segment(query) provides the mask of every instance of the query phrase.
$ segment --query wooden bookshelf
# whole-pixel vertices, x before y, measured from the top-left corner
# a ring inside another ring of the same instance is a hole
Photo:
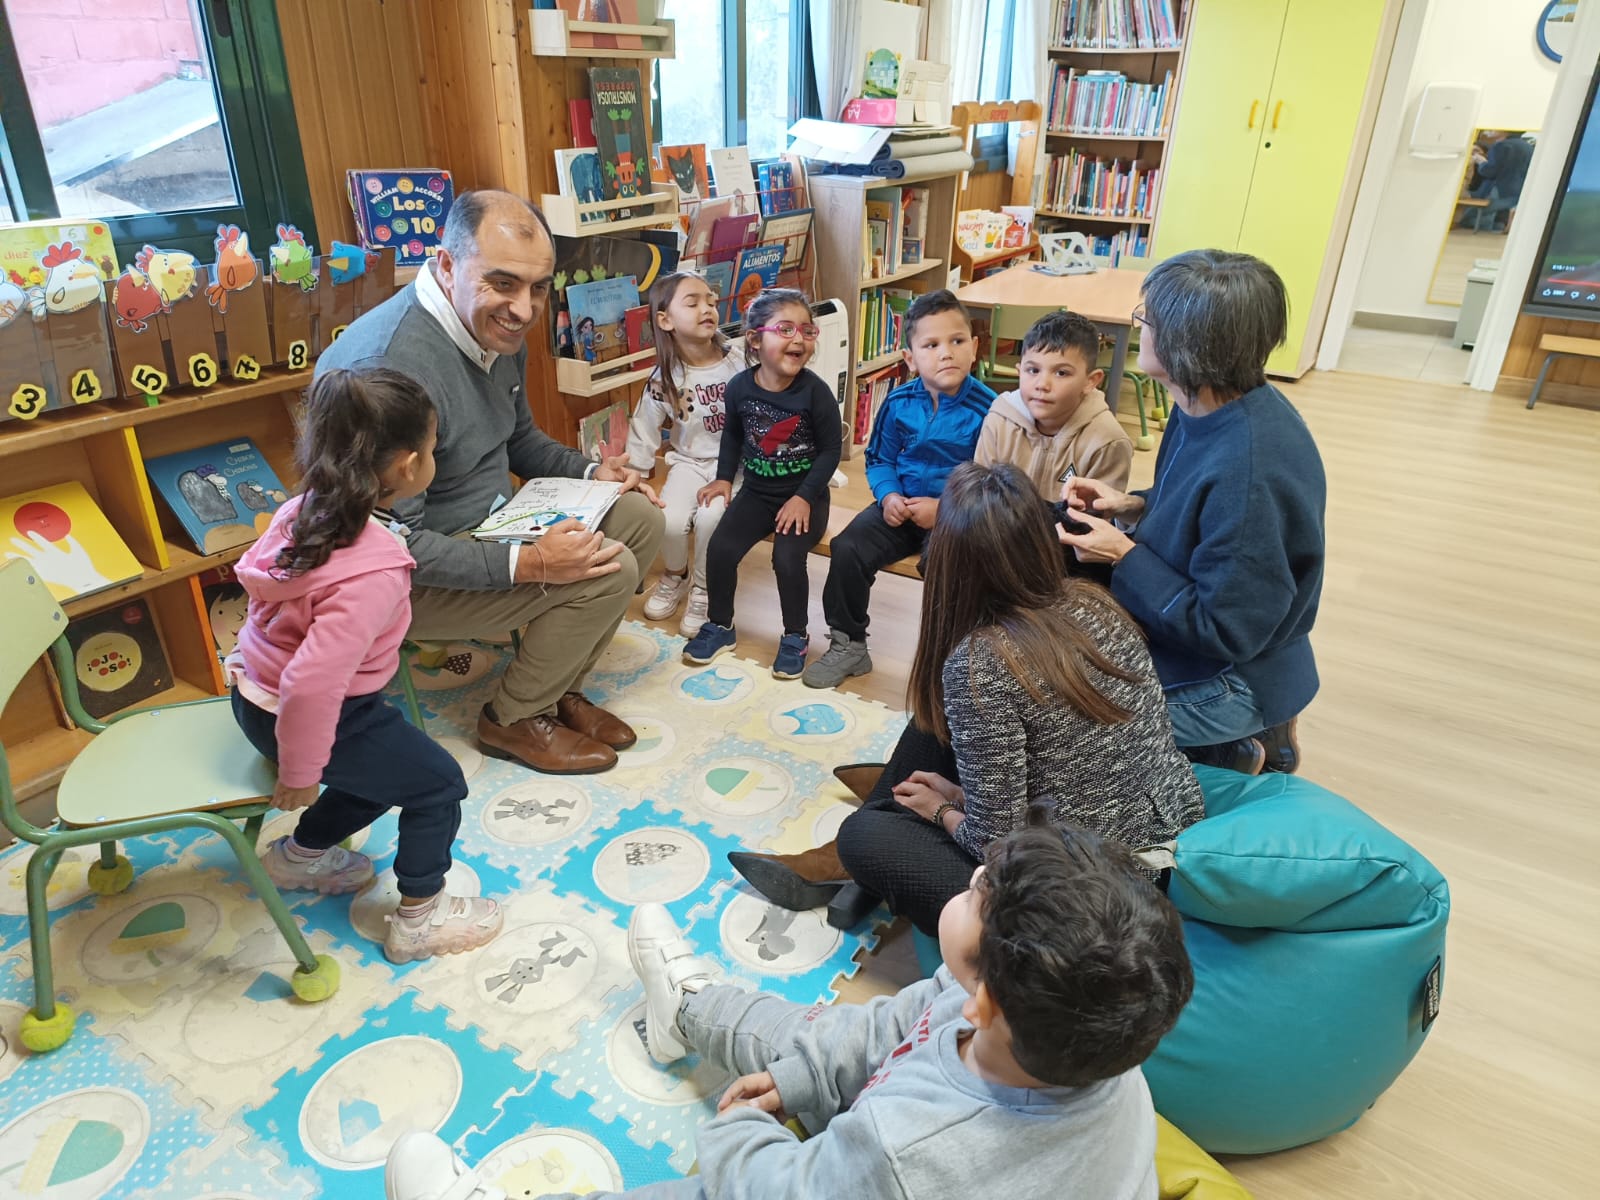
[[[1136,234],[1146,237],[1146,256],[1132,256],[1131,249],[1123,254],[1120,265],[1143,266],[1159,220],[1165,172],[1156,181],[1155,193],[1142,214],[1121,216],[1072,212],[1057,204],[1051,190],[1051,167],[1056,159],[1064,158],[1073,150],[1109,161],[1138,165],[1141,170],[1162,169],[1181,97],[1186,40],[1182,37],[1177,45],[1162,47],[1104,47],[1052,44],[1047,51],[1053,74],[1045,87],[1045,145],[1047,153],[1042,159],[1036,203],[1041,232],[1075,231],[1085,234],[1093,245],[1096,239],[1125,235],[1130,247]],[[1166,119],[1160,132],[1152,135],[1097,132],[1083,133],[1050,127],[1049,98],[1057,68],[1119,71],[1133,83],[1160,84],[1169,71],[1172,76],[1170,99],[1166,106]],[[1194,0],[1171,0],[1184,36],[1193,17]],[[1062,8],[1075,0],[1054,0],[1050,28],[1056,37],[1063,28]],[[1112,265],[1111,256],[1096,255],[1105,264]]]
[[[845,389],[845,425],[844,458],[853,457],[856,449],[850,436],[855,424],[857,379],[899,361],[899,352],[876,354],[864,361],[859,336],[860,315],[864,294],[881,287],[901,288],[920,294],[946,287],[947,266],[952,256],[956,206],[961,184],[960,171],[928,178],[899,180],[812,174],[808,179],[811,203],[815,211],[813,230],[818,299],[834,299],[843,304],[851,332],[851,366]],[[927,226],[923,249],[925,258],[883,277],[862,279],[862,249],[866,226],[866,192],[877,188],[919,186],[928,188]]]

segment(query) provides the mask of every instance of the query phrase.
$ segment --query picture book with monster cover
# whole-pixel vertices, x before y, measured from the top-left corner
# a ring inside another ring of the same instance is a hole
[[[638,68],[591,67],[589,73],[595,135],[600,159],[606,199],[623,199],[646,194],[651,190],[649,174],[650,152],[648,117],[648,96],[641,84]],[[632,209],[617,210],[617,219],[624,220],[635,214]]]
[[[711,193],[706,157],[706,148],[703,144],[659,145],[652,166],[652,177],[656,190],[676,189],[681,204],[707,199]]]
[[[212,554],[254,541],[269,525],[272,513],[288,499],[289,493],[253,442],[246,438],[206,446],[146,460],[145,467],[151,483],[201,553]]]

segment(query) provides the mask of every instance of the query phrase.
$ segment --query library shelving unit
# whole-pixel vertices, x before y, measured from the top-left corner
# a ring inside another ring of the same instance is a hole
[[[1064,101],[1069,71],[1080,81],[1086,72],[1117,72],[1126,81],[1100,110],[1127,105],[1120,92],[1162,87],[1159,118],[1135,124],[1126,112],[1109,120],[1088,119],[1074,123],[1063,114],[1064,103],[1046,104],[1045,152],[1039,177],[1038,215],[1042,230],[1083,232],[1103,263],[1139,266],[1147,259],[1159,213],[1166,153],[1182,85],[1185,35],[1192,17],[1192,0],[1054,0],[1049,56],[1052,68],[1048,96]],[[1176,37],[1172,45],[1143,44],[1133,18],[1133,9],[1164,12]],[[1139,181],[1146,180],[1146,198],[1138,203]]]
[[[199,554],[170,513],[154,501],[143,460],[234,438],[251,438],[286,487],[299,482],[294,460],[295,413],[312,371],[268,370],[251,383],[220,384],[206,391],[167,396],[152,406],[137,400],[114,400],[0,425],[0,472],[8,495],[70,481],[80,481],[144,569],[141,578],[61,604],[69,619],[111,608],[137,595],[147,600],[172,670],[173,686],[140,704],[171,703],[222,695],[224,684],[199,579],[203,572],[238,560],[246,546],[210,555]],[[25,798],[54,785],[70,760],[91,736],[68,719],[44,661],[33,665],[0,715],[0,734],[19,796]]]
[[[862,305],[876,289],[891,287],[919,294],[945,287],[949,271],[961,172],[901,180],[814,174],[807,177],[814,214],[813,228],[818,296],[836,298],[844,305],[851,334],[850,370],[846,385],[846,429],[856,428],[857,380],[900,361],[899,349],[872,354],[863,360],[858,330]],[[892,186],[928,188],[927,221],[922,260],[881,277],[865,279],[862,249],[867,228],[866,191]],[[847,438],[843,453],[846,458],[854,456],[855,446]]]

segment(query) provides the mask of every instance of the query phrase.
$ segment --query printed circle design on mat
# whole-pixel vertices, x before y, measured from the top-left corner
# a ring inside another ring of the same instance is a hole
[[[299,1114],[298,1135],[307,1152],[322,1165],[338,1170],[363,1170],[382,1165],[393,1142],[404,1132],[415,1129],[438,1131],[454,1109],[462,1091],[462,1067],[453,1052],[444,1044],[422,1036],[406,1035],[388,1038],[363,1046],[338,1061],[312,1086]]]
[[[478,1168],[480,1181],[513,1197],[536,1197],[570,1192],[581,1195],[594,1191],[614,1191],[623,1188],[623,1175],[615,1159],[602,1144],[589,1135],[567,1128],[548,1128],[525,1134],[504,1143],[486,1156]]]
[[[619,752],[619,766],[625,768],[649,765],[660,761],[672,753],[677,743],[676,733],[672,726],[656,717],[636,712],[619,711],[614,714],[634,729],[637,739],[633,746]]]
[[[718,926],[725,950],[741,963],[763,974],[789,976],[809,970],[826,960],[841,943],[842,933],[827,924],[823,909],[795,912],[781,908],[752,893],[740,890],[724,909]]]
[[[659,647],[652,639],[626,630],[619,630],[595,664],[594,673],[613,675],[633,673],[653,665],[659,656]]]
[[[628,1092],[652,1104],[687,1106],[708,1097],[719,1096],[733,1077],[726,1072],[719,1071],[704,1059],[696,1057],[691,1068],[687,1059],[665,1067],[650,1058],[644,1043],[645,1002],[641,1001],[627,1011],[607,1035],[606,1062],[614,1079]]]
[[[754,757],[736,757],[718,761],[703,771],[699,782],[698,801],[701,806],[716,813],[735,816],[747,816],[769,811],[782,805],[794,791],[793,780],[786,770],[772,763]]]
[[[22,1017],[28,1010],[25,1005],[0,1000],[0,1083],[4,1082],[17,1068],[24,1059],[25,1052],[14,1031],[19,1030]]]
[[[595,860],[593,876],[598,887],[609,897],[621,903],[632,905],[650,902],[667,903],[690,894],[709,875],[710,853],[699,840],[681,829],[657,826],[640,829],[617,836],[603,848]]]
[[[74,847],[64,851],[46,889],[46,902],[50,912],[60,911],[91,894],[87,884],[87,869],[90,863],[98,860],[98,850]],[[26,898],[26,869],[30,856],[13,852],[0,861],[0,914],[25,917],[28,913]]]
[[[263,962],[229,962],[220,981],[200,997],[183,1023],[182,1040],[199,1060],[224,1067],[261,1061],[312,1034],[327,1017],[316,1005],[296,1003],[289,980],[296,964],[279,942],[272,947],[282,960]]]
[[[85,972],[97,981],[114,984],[150,979],[199,954],[219,930],[223,916],[217,905],[207,898],[191,894],[175,894],[114,913],[90,933],[80,953]]]
[[[856,810],[855,806],[841,802],[828,807],[817,817],[812,826],[813,845],[822,846],[836,839],[841,825]]]
[[[809,743],[825,743],[845,737],[855,731],[856,717],[842,705],[829,701],[814,701],[808,702],[791,700],[774,707],[769,714],[769,727],[780,736]]]
[[[471,975],[480,1000],[514,1013],[543,1012],[558,1009],[577,999],[591,983],[601,962],[598,947],[583,929],[564,923],[539,923],[520,927],[502,935],[477,952]]]
[[[723,706],[743,700],[755,690],[755,681],[748,671],[739,666],[726,663],[716,663],[709,666],[689,668],[674,678],[672,688],[677,695],[692,702],[709,706]]]
[[[400,893],[394,869],[390,868],[379,873],[373,883],[355,895],[350,903],[350,922],[359,934],[381,945],[385,941],[387,933],[386,917],[394,912],[399,905]],[[470,866],[455,860],[444,879],[444,890],[449,896],[476,897],[482,894],[481,880]]]
[[[135,1095],[121,1089],[96,1087],[74,1091],[43,1102],[0,1130],[0,1178],[5,1180],[8,1193],[48,1200],[89,1200],[113,1194],[112,1188],[139,1157],[150,1135],[150,1117],[145,1104]]]
[[[479,821],[486,833],[500,841],[515,845],[543,845],[562,840],[576,833],[588,823],[593,813],[592,801],[585,790],[579,785],[534,775],[501,791],[482,808]]]

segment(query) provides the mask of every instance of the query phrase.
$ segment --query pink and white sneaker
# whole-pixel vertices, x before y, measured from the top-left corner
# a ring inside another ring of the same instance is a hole
[[[285,850],[290,838],[286,836],[274,840],[260,858],[268,875],[279,890],[313,890],[322,894],[336,895],[359,891],[374,879],[375,871],[372,862],[367,856],[335,845],[315,858],[303,861],[289,855]]]
[[[497,935],[503,923],[503,912],[496,901],[480,897],[460,897],[441,893],[430,910],[416,919],[405,918],[397,912],[389,916],[384,952],[390,962],[400,964],[435,956],[462,952],[484,945]]]

